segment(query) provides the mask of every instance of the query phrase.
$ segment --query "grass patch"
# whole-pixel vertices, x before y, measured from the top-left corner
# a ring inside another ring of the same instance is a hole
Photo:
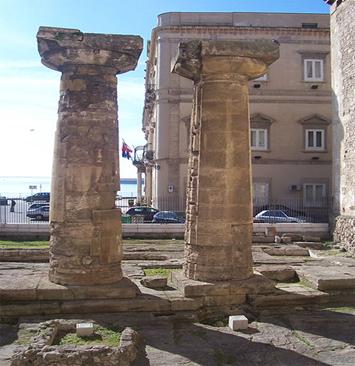
[[[300,279],[300,281],[299,282],[295,282],[295,284],[297,284],[301,286],[306,288],[310,288],[312,289],[311,283],[308,281],[304,279]]]
[[[163,268],[148,268],[144,269],[145,276],[160,276],[168,278],[172,270],[173,269]]]
[[[113,347],[118,347],[121,335],[121,332],[117,329],[111,329],[103,327],[98,327],[94,329],[94,333],[92,336],[84,337],[80,337],[73,333],[69,333],[67,334],[59,340],[59,345],[105,345]]]
[[[0,248],[3,249],[19,249],[40,248],[48,248],[49,246],[49,242],[47,241],[16,241],[4,240],[0,240]]]
[[[335,312],[342,313],[355,314],[355,307],[334,307],[332,308],[325,308],[324,310]]]
[[[31,241],[18,241],[4,240],[0,240],[0,248],[5,249],[19,249],[24,248],[22,249],[39,248],[45,248],[49,247],[49,243],[47,240]],[[122,244],[143,245],[183,245],[184,241],[182,240],[162,239],[158,240],[148,239],[125,239]]]
[[[124,239],[122,244],[145,245],[143,244],[156,245],[182,245],[184,244],[184,240],[178,239],[131,239]]]

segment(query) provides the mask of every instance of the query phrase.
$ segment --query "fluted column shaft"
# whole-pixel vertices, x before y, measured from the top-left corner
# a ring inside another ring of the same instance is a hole
[[[252,274],[252,257],[251,253],[252,233],[252,203],[251,180],[250,139],[248,95],[248,80],[264,73],[269,62],[265,60],[265,55],[255,50],[258,45],[253,42],[193,41],[180,44],[179,53],[174,68],[176,73],[194,80],[194,95],[191,125],[187,204],[187,219],[185,237],[185,257],[184,272],[186,277],[196,280],[209,281],[241,280],[249,278]],[[270,59],[275,60],[278,55],[278,47],[270,41],[261,43]]]
[[[62,72],[52,177],[50,220],[51,237],[50,242],[50,264],[49,277],[52,282],[69,285],[79,285],[112,284],[122,279],[122,240],[121,211],[115,207],[115,198],[119,185],[119,160],[117,107],[117,74],[134,68],[141,50],[141,41],[140,37],[84,34],[77,30],[40,27],[37,37],[42,61],[46,66]]]

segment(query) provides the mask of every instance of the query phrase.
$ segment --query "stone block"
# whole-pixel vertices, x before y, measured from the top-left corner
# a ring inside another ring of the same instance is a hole
[[[292,281],[297,277],[296,272],[292,267],[279,265],[263,265],[258,267],[257,266],[258,273],[259,272],[266,277],[272,280],[280,282],[288,282]]]
[[[222,282],[224,281],[213,283],[192,280],[184,276],[182,272],[178,271],[172,271],[168,280],[168,285],[179,290],[185,297],[192,297],[192,298],[204,296],[226,296],[230,294],[230,284],[227,282]]]
[[[294,242],[294,244],[300,247],[310,249],[321,250],[325,250],[326,248],[325,244],[320,242],[306,241],[302,242]]]
[[[281,243],[288,244],[292,243],[292,238],[288,236],[284,236],[282,237],[281,238]]]
[[[245,303],[246,301],[246,295],[247,294],[243,293],[241,294],[237,294],[225,296],[204,296],[203,299],[203,304],[208,307],[217,307],[225,305],[240,305]]]
[[[233,331],[238,330],[244,330],[248,328],[248,319],[243,315],[237,315],[233,316],[229,316],[229,328],[233,330]]]
[[[149,276],[142,278],[141,281],[140,281],[143,286],[154,289],[162,289],[166,287],[167,287],[167,279],[166,277],[156,276]]]
[[[308,242],[321,242],[321,237],[312,235],[303,235],[303,241]]]
[[[76,335],[80,337],[87,337],[93,335],[94,330],[94,326],[93,323],[77,323],[76,326]]]
[[[266,253],[272,256],[309,256],[309,250],[305,248],[302,248],[298,246],[294,245],[290,246],[284,246],[271,248],[267,248],[263,249],[265,253]]]
[[[282,239],[287,237],[291,239],[291,241],[301,241],[303,240],[303,236],[299,234],[295,233],[284,233],[281,238],[282,238]]]

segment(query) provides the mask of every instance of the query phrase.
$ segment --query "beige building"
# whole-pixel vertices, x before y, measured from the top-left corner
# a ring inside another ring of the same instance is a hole
[[[143,117],[143,128],[147,141],[147,155],[150,159],[146,173],[146,198],[159,208],[183,209],[187,173],[188,139],[192,102],[192,82],[171,72],[171,64],[176,54],[179,42],[194,39],[228,40],[233,39],[272,39],[280,43],[280,59],[272,65],[263,77],[250,82],[251,136],[254,205],[259,206],[274,202],[289,204],[297,202],[297,206],[321,208],[326,206],[331,190],[331,107],[329,15],[319,14],[237,13],[166,13],[158,16],[158,26],[152,30],[152,37],[149,43],[146,73],[146,99]]]

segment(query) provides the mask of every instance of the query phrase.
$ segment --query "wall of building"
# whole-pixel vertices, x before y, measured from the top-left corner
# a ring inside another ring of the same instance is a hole
[[[148,74],[156,87],[155,116],[155,162],[159,167],[155,172],[153,203],[157,204],[157,198],[162,196],[181,197],[185,196],[185,185],[187,169],[189,121],[192,105],[192,82],[171,73],[171,61],[175,56],[179,42],[188,39],[217,39],[266,38],[279,40],[281,56],[270,68],[266,81],[250,82],[250,116],[260,114],[272,119],[269,129],[269,145],[266,151],[252,151],[254,180],[272,176],[270,198],[302,198],[302,192],[289,191],[289,185],[313,179],[317,182],[325,183],[327,192],[331,192],[331,168],[332,150],[331,112],[329,16],[316,14],[202,13],[167,13],[159,16],[158,21],[159,26],[153,31]],[[321,151],[306,151],[304,141],[306,126],[325,128],[325,149]],[[319,82],[308,82],[304,80],[304,60],[307,56],[321,58],[324,64],[324,79]],[[301,23],[318,24],[318,29],[303,29]],[[319,126],[311,122],[303,122],[307,117],[320,118]],[[168,192],[168,187],[173,187],[173,191]],[[147,125],[151,122],[145,121]]]
[[[354,55],[355,35],[355,27],[354,23],[355,11],[355,2],[352,0],[343,0],[342,2],[338,2],[333,5],[331,18],[332,50],[332,78],[333,94],[333,122],[334,126],[333,175],[334,199],[334,216],[340,215],[336,221],[334,236],[335,240],[343,243],[346,248],[355,252],[355,139],[355,104],[354,100],[355,80],[355,59]]]

